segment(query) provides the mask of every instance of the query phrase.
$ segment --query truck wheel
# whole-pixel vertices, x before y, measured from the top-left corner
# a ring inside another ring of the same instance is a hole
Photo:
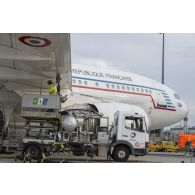
[[[31,158],[36,160],[41,159],[41,149],[39,145],[37,144],[30,144],[26,146],[25,153],[29,155]]]
[[[113,154],[114,155],[112,155],[114,160],[119,162],[123,162],[127,160],[129,157],[129,151],[127,147],[123,146],[118,146],[114,149]]]

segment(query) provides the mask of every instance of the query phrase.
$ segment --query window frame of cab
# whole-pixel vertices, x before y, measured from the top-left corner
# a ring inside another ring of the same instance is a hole
[[[143,118],[137,117],[132,117],[126,116],[124,122],[125,129],[132,131],[143,132],[145,132],[144,127],[144,123]],[[131,120],[135,121],[136,125],[140,125],[139,126],[139,128],[133,128],[126,126],[126,120]],[[139,124],[138,123],[139,120]]]

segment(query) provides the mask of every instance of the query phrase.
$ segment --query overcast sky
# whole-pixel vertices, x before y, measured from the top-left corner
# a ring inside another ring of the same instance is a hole
[[[162,47],[162,34],[143,34],[145,33],[137,34],[112,34],[71,34],[72,60],[72,64],[85,65],[89,65],[114,68],[120,70],[140,74],[161,82]],[[189,125],[195,126],[195,74],[195,34],[165,34],[165,84],[175,90],[187,104],[189,108]]]

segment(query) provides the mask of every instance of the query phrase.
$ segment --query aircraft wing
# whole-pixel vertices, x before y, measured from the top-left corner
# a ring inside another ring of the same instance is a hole
[[[67,90],[71,90],[71,69],[70,34],[23,34],[25,33],[9,34],[0,34],[0,114],[4,113],[5,117],[5,128],[8,124],[12,115],[17,108],[21,101],[20,95],[24,92],[33,92],[38,93],[48,91],[47,81],[52,79],[55,83],[57,73],[60,73],[62,79],[60,85],[61,83],[61,89]]]
[[[0,34],[0,90],[5,88],[11,91],[40,91],[40,89],[48,89],[47,82],[49,80],[53,80],[55,83],[56,77],[56,73],[60,73],[62,78],[61,83],[61,89],[67,89],[71,90],[71,63],[70,38],[70,34],[38,34],[13,33],[9,34]]]

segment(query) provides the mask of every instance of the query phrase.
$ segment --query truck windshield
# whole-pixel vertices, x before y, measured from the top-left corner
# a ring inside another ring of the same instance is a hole
[[[141,131],[143,132],[143,119],[138,117],[125,117],[125,128],[128,129],[132,130]]]

